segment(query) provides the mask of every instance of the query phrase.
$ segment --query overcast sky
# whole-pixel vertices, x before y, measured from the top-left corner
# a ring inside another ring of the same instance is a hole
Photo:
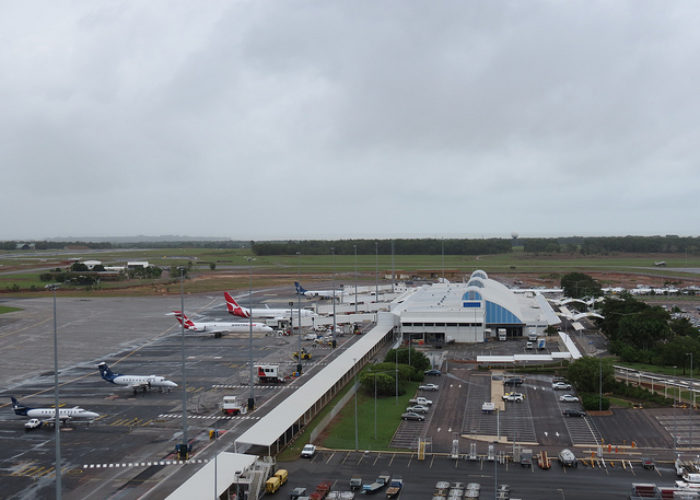
[[[699,235],[700,200],[700,3],[695,1],[341,1],[50,1],[4,2],[0,19],[0,156],[3,209],[0,239],[178,234],[245,239],[424,236],[521,236],[661,234]]]

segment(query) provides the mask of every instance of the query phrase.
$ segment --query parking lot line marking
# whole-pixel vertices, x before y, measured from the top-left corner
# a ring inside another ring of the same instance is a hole
[[[335,452],[333,452],[328,458],[326,461],[326,464],[328,464],[334,456],[335,454]]]
[[[393,461],[396,455],[397,454],[393,453],[391,458],[389,462],[390,467],[393,463]]]

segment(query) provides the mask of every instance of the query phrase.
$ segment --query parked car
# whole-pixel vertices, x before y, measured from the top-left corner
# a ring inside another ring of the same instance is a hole
[[[424,372],[424,375],[429,376],[441,376],[441,371],[437,369],[429,369]]]
[[[406,408],[406,412],[411,412],[424,414],[428,412],[430,408],[428,406],[422,405],[414,405]]]
[[[402,420],[407,420],[424,421],[425,419],[426,418],[422,415],[414,412],[406,412],[401,415]]]
[[[514,386],[523,384],[523,379],[519,377],[512,377],[507,379],[503,382],[505,386],[506,385],[510,385]]]
[[[510,392],[509,393],[505,393],[502,397],[503,401],[516,402],[523,402],[524,400],[524,396],[522,393]]]
[[[303,340],[314,340],[317,338],[317,334],[313,333],[308,333],[303,336]]]
[[[573,388],[572,387],[569,383],[559,381],[557,382],[552,383],[552,389],[557,390],[570,390]]]
[[[524,347],[528,350],[530,350],[534,348],[534,343],[529,341],[526,342],[526,347]]]
[[[566,409],[563,411],[563,415],[569,417],[582,417],[586,416],[586,415],[585,411],[574,409]]]
[[[655,464],[652,458],[648,457],[643,457],[641,460],[642,466],[644,469],[653,470],[655,469]]]
[[[559,401],[562,402],[568,402],[566,403],[573,402],[579,402],[579,398],[570,394],[567,394],[560,396]]]
[[[316,451],[316,449],[315,445],[311,444],[306,444],[303,448],[301,452],[301,457],[304,458],[311,458],[315,455]]]
[[[419,390],[434,391],[435,391],[439,390],[439,386],[436,384],[428,383],[430,384],[424,384],[419,386]]]

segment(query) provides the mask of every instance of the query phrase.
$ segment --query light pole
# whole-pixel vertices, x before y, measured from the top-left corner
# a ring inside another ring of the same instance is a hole
[[[301,373],[302,363],[302,353],[301,349],[302,343],[302,338],[301,315],[301,293],[297,290],[298,302],[298,365],[297,365],[299,373]],[[301,256],[301,252],[296,252],[296,254],[299,258],[298,259],[298,279],[301,283],[301,262],[300,264]]]
[[[599,358],[599,411],[602,411],[602,358]]]
[[[335,248],[331,246],[332,259],[332,263],[333,273],[332,271],[333,278],[332,282],[333,294],[333,340],[335,343],[337,326],[336,321],[336,284],[335,261]]]
[[[357,297],[358,293],[357,284],[358,277],[357,264],[357,245],[353,245],[354,250],[355,268],[355,314],[359,313],[358,312],[358,308]]]
[[[255,408],[254,374],[253,359],[253,332],[252,319],[253,315],[252,313],[253,309],[252,296],[252,274],[250,262],[256,258],[251,257],[245,257],[249,264],[249,339],[249,374],[250,394],[248,404],[248,410],[251,411]]]
[[[693,352],[689,352],[685,354],[690,357],[690,383],[689,383],[691,394],[691,402],[689,410],[690,416],[689,444],[692,448],[693,423],[692,418],[692,414],[694,407],[695,399],[694,395],[695,395],[693,387]]]
[[[673,418],[674,425],[673,430],[674,439],[673,440],[674,448],[674,452],[676,451],[677,447],[677,419]],[[674,382],[676,382],[677,384],[676,377],[676,365],[673,366],[673,370]],[[677,405],[676,400],[676,391],[673,391],[674,397],[674,409],[675,409]]]
[[[60,286],[57,284],[52,284],[45,287],[53,292],[53,329],[54,351],[54,381],[55,413],[54,417],[55,435],[55,466],[56,480],[55,484],[56,492],[56,499],[61,500],[62,496],[62,482],[60,439],[59,397],[58,372],[57,322],[56,293],[56,289]]]
[[[185,334],[184,321],[181,321],[181,357],[182,371],[183,389],[182,396],[183,418],[183,441],[180,446],[179,457],[187,460],[189,451],[188,449],[187,426],[187,400],[186,381],[185,358]],[[185,268],[183,265],[180,269],[180,274],[181,288],[180,292],[181,300],[181,310],[183,315],[185,314],[184,303],[184,280]]]
[[[378,292],[378,243],[379,242],[375,241],[375,303],[378,303],[378,299],[379,295]]]
[[[354,400],[354,416],[355,438],[355,451],[359,450],[359,445],[358,422],[358,417],[357,394],[358,389],[357,380],[357,374],[356,359],[353,359],[353,370],[355,370],[355,386],[354,391],[355,389]]]

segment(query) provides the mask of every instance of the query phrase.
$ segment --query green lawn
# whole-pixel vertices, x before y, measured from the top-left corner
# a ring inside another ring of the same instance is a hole
[[[10,312],[19,311],[23,309],[19,308],[5,306],[0,306],[0,314],[8,313]]]
[[[417,381],[406,385],[407,393],[398,397],[398,405],[394,396],[377,399],[376,436],[375,440],[375,423],[374,398],[361,392],[358,393],[358,432],[359,450],[390,450],[390,442],[400,422],[400,416],[409,404],[408,400],[414,397],[418,385]],[[355,411],[354,398],[352,398],[336,418],[327,437],[320,444],[325,447],[336,449],[355,449]]]

